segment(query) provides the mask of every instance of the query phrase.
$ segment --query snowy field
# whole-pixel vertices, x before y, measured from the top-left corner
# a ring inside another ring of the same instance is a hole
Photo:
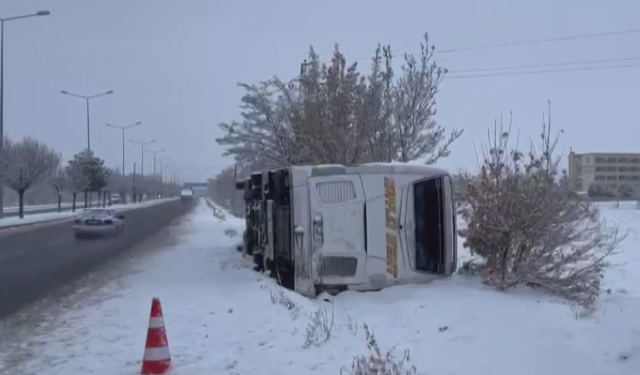
[[[27,215],[22,219],[16,216],[13,216],[0,219],[0,228],[7,227],[51,221],[60,220],[72,217],[83,210],[83,206],[81,202],[76,208],[76,212],[67,211],[32,214]],[[150,200],[146,202],[126,204],[113,205],[108,208],[110,208],[123,212],[147,206],[158,204],[170,200],[175,200],[179,198],[169,198],[165,199]]]
[[[227,215],[225,221],[214,217],[211,209],[202,201],[197,209],[177,226],[169,229],[173,239],[149,245],[153,250],[131,258],[124,271],[103,275],[107,280],[94,289],[81,288],[50,311],[37,306],[0,324],[0,374],[122,375],[139,373],[152,296],[158,296],[162,302],[175,375],[227,374],[264,375],[340,374],[341,368],[348,368],[353,358],[367,353],[362,324],[371,326],[383,351],[395,345],[398,356],[407,348],[419,375],[635,375],[640,374],[640,224],[640,211],[630,206],[602,209],[607,218],[632,230],[616,260],[621,265],[610,272],[605,282],[610,292],[604,293],[597,313],[592,318],[576,319],[574,310],[562,301],[528,290],[501,293],[481,286],[476,279],[460,276],[426,285],[396,287],[373,293],[346,292],[332,299],[313,301],[280,289],[270,280],[250,270],[250,262],[231,248],[239,241],[224,234],[227,229],[241,230],[242,222]],[[320,310],[336,317],[328,341],[305,348],[309,315]],[[23,323],[29,315],[38,317],[38,322]]]

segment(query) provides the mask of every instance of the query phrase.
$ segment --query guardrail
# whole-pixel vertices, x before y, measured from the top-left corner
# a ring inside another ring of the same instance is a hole
[[[30,215],[47,213],[66,212],[71,211],[73,207],[71,203],[63,203],[59,212],[57,204],[51,205],[46,205],[24,206],[24,212],[25,218]],[[3,218],[15,217],[19,215],[18,207],[5,207],[3,211]],[[95,201],[90,204],[89,208],[95,208],[102,207],[102,201]],[[76,202],[76,210],[80,210],[84,209],[84,201]],[[124,207],[130,204],[137,204],[130,202],[126,204],[117,204],[117,206]]]
[[[25,216],[33,214],[48,213],[58,212],[58,204],[52,205],[44,205],[24,206],[24,212]],[[9,217],[18,216],[19,212],[18,207],[5,207],[3,211],[3,217]],[[70,211],[72,208],[72,203],[62,203],[60,212]],[[90,207],[97,207],[102,205],[102,201],[95,201],[97,202],[92,202]],[[80,209],[84,208],[84,202],[76,202],[76,209]]]
[[[73,218],[72,207],[62,207],[60,213],[57,208],[34,210],[25,213],[24,219],[19,219],[17,213],[10,213],[0,220],[0,229],[4,229],[27,226],[52,222],[63,221]],[[117,204],[110,206],[105,208],[112,208],[118,211],[128,211],[163,203],[169,201],[176,200],[179,198],[173,197],[168,198],[162,198],[143,202],[123,204]],[[81,212],[84,208],[84,204],[76,206],[76,212]],[[96,203],[88,208],[103,208]],[[34,214],[40,214],[44,217],[38,217]]]

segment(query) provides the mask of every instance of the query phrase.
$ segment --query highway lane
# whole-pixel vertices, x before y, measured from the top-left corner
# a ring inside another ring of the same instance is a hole
[[[110,258],[129,249],[157,232],[177,218],[187,213],[195,205],[182,203],[178,199],[167,202],[124,212],[126,227],[125,232],[120,238],[78,241],[73,237],[69,221],[45,223],[14,230],[0,230],[0,321],[28,304],[45,296],[53,290],[84,275]]]

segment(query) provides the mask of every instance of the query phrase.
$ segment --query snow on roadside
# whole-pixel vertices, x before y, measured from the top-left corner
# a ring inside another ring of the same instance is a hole
[[[640,300],[636,294],[614,292],[604,297],[600,311],[590,319],[577,319],[569,306],[556,299],[528,290],[501,293],[481,286],[475,279],[459,276],[426,285],[401,286],[370,293],[349,292],[312,301],[278,287],[269,279],[250,270],[250,261],[241,258],[233,248],[238,240],[223,234],[229,228],[241,229],[242,221],[227,214],[224,220],[213,215],[207,204],[202,203],[183,225],[184,234],[177,245],[150,256],[137,264],[138,273],[104,286],[101,293],[106,296],[102,302],[69,310],[54,324],[39,328],[39,333],[15,345],[34,353],[13,372],[27,374],[135,374],[139,369],[151,298],[157,295],[162,300],[175,375],[226,374],[260,375],[337,374],[357,355],[367,354],[361,326],[364,322],[372,328],[383,351],[397,344],[397,354],[408,348],[420,374],[441,375],[562,375],[573,374],[596,375],[637,375],[640,363]],[[624,289],[630,292],[640,269],[635,252],[627,264],[635,269],[612,271],[610,283],[625,282]],[[606,210],[605,215],[630,227],[640,227],[640,212]],[[631,236],[623,246],[635,251],[640,239]],[[314,324],[310,316],[319,310],[327,324]],[[309,330],[316,339],[304,349]],[[0,365],[7,349],[0,347]]]
[[[25,205],[24,208],[25,212],[37,210],[50,209],[55,209],[59,206],[56,204],[43,204],[41,205]],[[20,208],[17,206],[6,206],[3,208],[4,212],[17,212]],[[72,206],[72,204],[68,202],[65,202],[60,205],[64,208],[68,208]],[[91,204],[94,205],[101,204],[101,201],[96,201]]]
[[[55,212],[24,215],[26,216],[22,219],[16,216],[9,217],[0,219],[0,228],[10,227],[20,225],[24,225],[37,223],[51,221],[59,220],[71,217],[77,213],[66,211],[64,212]]]
[[[76,212],[67,211],[61,212],[54,212],[34,214],[28,214],[22,219],[16,216],[13,216],[0,219],[0,228],[38,223],[50,221],[61,220],[72,217],[82,211],[82,207],[78,206]],[[109,208],[124,212],[135,209],[155,205],[171,200],[175,200],[179,198],[167,198],[165,199],[160,199],[137,203],[113,205]]]

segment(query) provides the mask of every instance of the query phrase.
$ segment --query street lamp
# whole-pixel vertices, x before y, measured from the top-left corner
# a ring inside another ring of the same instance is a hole
[[[150,144],[152,144],[156,142],[155,140],[143,141],[138,141],[130,139],[130,142],[137,144],[141,146],[141,177],[144,177],[144,149],[145,145]]]
[[[40,10],[35,13],[10,17],[0,18],[0,157],[3,157],[4,151],[4,126],[3,122],[4,118],[4,43],[4,26],[5,22],[9,22],[34,17],[43,16],[47,16],[51,13],[47,10]],[[3,215],[4,181],[0,173],[0,219]]]
[[[90,100],[100,97],[113,94],[113,90],[111,90],[97,94],[87,96],[74,93],[63,90],[60,91],[61,94],[70,96],[82,99],[86,101],[86,110],[87,132],[87,148],[90,152],[91,149],[90,144],[90,108],[89,104]]]
[[[163,178],[166,183],[171,184],[173,183],[172,178],[172,176],[171,167],[173,163],[171,158],[169,157],[164,157],[162,161],[162,168]]]
[[[124,176],[126,175],[125,166],[125,136],[126,130],[136,126],[138,126],[142,124],[142,122],[138,121],[138,122],[124,126],[109,124],[111,123],[106,123],[105,126],[117,129],[120,129],[122,132],[122,175]]]
[[[157,179],[156,164],[156,158],[157,154],[159,154],[165,151],[165,149],[161,149],[163,150],[152,151],[154,150],[143,150],[152,154],[153,154],[153,165],[154,175],[154,179]]]
[[[159,164],[160,177],[160,181],[163,183],[167,180],[165,180],[167,164],[169,159],[165,157],[166,158],[161,158],[158,160]]]

